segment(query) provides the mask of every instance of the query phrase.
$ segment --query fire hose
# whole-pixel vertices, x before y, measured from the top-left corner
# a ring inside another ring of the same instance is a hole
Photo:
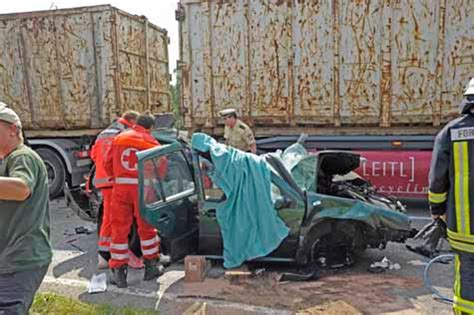
[[[424,284],[425,288],[426,288],[432,292],[435,297],[433,299],[438,300],[446,303],[453,304],[453,299],[451,299],[442,295],[438,290],[434,288],[429,277],[429,272],[431,268],[434,263],[439,261],[439,262],[443,261],[445,263],[450,262],[454,260],[454,255],[452,254],[443,254],[445,255],[440,255],[430,260],[426,266],[424,270],[424,276],[423,274]]]

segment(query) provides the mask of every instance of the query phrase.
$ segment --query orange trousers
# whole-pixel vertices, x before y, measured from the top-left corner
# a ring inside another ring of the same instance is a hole
[[[109,253],[110,251],[111,233],[112,235],[111,226],[111,220],[110,213],[112,205],[112,187],[106,188],[100,189],[103,197],[103,210],[102,221],[100,229],[98,245],[98,251],[105,252]]]
[[[138,233],[140,240],[141,248],[144,259],[154,259],[159,258],[159,251],[160,241],[156,229],[141,218],[138,207],[138,186],[133,184],[115,184],[113,188],[112,199],[111,223],[112,237],[110,247],[111,259],[109,262],[109,268],[117,268],[128,263],[128,237],[133,220],[135,217],[138,227]]]

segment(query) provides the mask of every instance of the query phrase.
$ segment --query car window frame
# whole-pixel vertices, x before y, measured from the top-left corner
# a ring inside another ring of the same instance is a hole
[[[162,181],[158,176],[152,179],[157,181],[160,188],[160,199],[152,203],[146,203],[144,196],[145,192],[144,190],[145,184],[139,185],[139,207],[146,211],[156,211],[166,207],[168,204],[187,197],[190,197],[197,194],[198,185],[193,168],[186,153],[186,146],[178,142],[175,142],[170,144],[161,146],[146,150],[136,153],[141,163],[139,165],[138,170],[139,184],[146,180],[144,172],[144,164],[148,161],[152,160],[154,165],[154,175],[156,175],[156,165],[153,160],[168,156],[168,155],[180,152],[184,159],[187,165],[187,170],[189,170],[192,180],[194,184],[194,188],[188,189],[168,197],[165,196]]]

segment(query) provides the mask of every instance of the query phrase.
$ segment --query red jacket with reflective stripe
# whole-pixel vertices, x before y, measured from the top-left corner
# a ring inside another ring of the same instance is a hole
[[[136,154],[137,152],[158,146],[161,144],[144,128],[135,124],[131,129],[124,132],[116,137],[113,142],[106,160],[105,167],[108,175],[113,177],[117,184],[137,184],[133,179],[138,179],[138,173],[137,168],[138,160]],[[167,162],[165,159],[164,162],[160,164],[160,176],[167,170]]]
[[[110,148],[115,137],[123,131],[133,126],[126,119],[120,118],[106,129],[101,132],[98,136],[94,145],[91,151],[91,158],[94,162],[96,166],[96,171],[94,181],[94,186],[98,188],[107,188],[112,187],[113,182],[111,177],[107,175],[105,168],[105,162],[107,158],[107,154]]]

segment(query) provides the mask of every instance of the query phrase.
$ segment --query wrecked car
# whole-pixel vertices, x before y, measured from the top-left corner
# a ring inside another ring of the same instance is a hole
[[[352,265],[356,253],[369,248],[384,249],[388,241],[403,242],[412,234],[409,217],[405,214],[405,208],[397,200],[380,195],[365,181],[352,171],[359,166],[360,156],[351,152],[335,151],[322,151],[314,155],[307,154],[302,144],[298,142],[283,152],[267,154],[263,156],[271,169],[270,185],[275,211],[291,231],[275,251],[257,260],[294,262],[303,266],[310,264],[326,267]],[[212,166],[212,160],[198,154],[186,142],[175,142],[139,153],[139,204],[142,217],[160,231],[162,251],[170,256],[172,260],[178,260],[187,255],[197,253],[213,258],[221,258],[223,251],[222,235],[216,217],[216,210],[227,198],[221,189],[215,185],[206,173],[206,169]],[[162,158],[167,158],[168,169],[165,178],[158,175],[158,166]]]

